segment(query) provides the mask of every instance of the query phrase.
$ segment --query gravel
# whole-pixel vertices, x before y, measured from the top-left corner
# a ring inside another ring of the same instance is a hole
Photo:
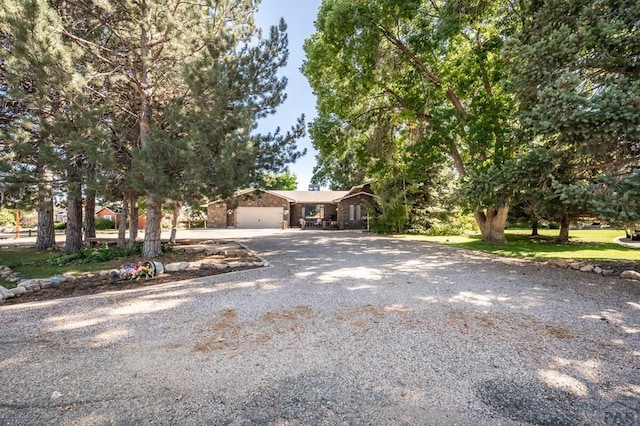
[[[640,424],[640,286],[637,282],[470,252],[454,248],[356,233],[287,230],[267,233],[202,232],[215,240],[232,236],[269,261],[269,267],[121,292],[0,307],[0,424],[384,424],[501,425],[522,424]]]

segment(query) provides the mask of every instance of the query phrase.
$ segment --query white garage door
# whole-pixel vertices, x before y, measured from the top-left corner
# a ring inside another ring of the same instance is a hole
[[[281,228],[283,219],[283,207],[238,207],[236,211],[236,227],[239,228],[251,229],[260,228]]]

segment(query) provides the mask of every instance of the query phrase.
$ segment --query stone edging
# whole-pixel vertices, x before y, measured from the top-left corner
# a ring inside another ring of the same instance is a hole
[[[575,270],[583,272],[589,272],[599,274],[605,276],[614,276],[614,270],[610,269],[605,269],[593,264],[567,260],[555,259],[544,262],[547,264],[556,267]],[[617,275],[621,278],[640,281],[640,272],[631,270],[626,270]]]
[[[0,303],[3,303],[5,299],[12,298],[30,292],[53,287],[57,287],[66,281],[73,281],[79,278],[83,278],[99,276],[108,276],[111,270],[105,270],[97,272],[87,272],[79,274],[67,273],[50,278],[28,279],[21,277],[18,273],[14,272],[7,266],[0,266],[0,276],[10,282],[18,283],[16,287],[12,289],[7,289],[0,285]],[[255,267],[269,266],[268,262],[242,244],[237,242],[233,242],[243,248],[242,253],[248,253],[261,260],[257,262],[242,262],[238,261],[228,262],[177,262],[164,265],[160,262],[155,262],[158,269],[162,272],[177,272],[189,269],[210,269],[223,270],[229,268],[257,266]],[[221,251],[211,247],[207,247],[209,242],[205,242],[194,246],[186,246],[176,249],[188,253],[206,252],[208,254],[217,254],[238,255],[233,250]]]

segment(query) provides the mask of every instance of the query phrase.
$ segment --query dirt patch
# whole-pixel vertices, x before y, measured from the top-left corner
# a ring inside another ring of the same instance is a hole
[[[209,268],[205,269],[200,269],[196,266],[201,263],[214,262],[218,263],[222,262],[230,264],[260,262],[259,258],[248,252],[243,254],[235,253],[226,256],[219,254],[209,256],[204,253],[188,253],[172,252],[164,255],[158,260],[165,264],[183,262],[190,262],[193,266],[186,270],[173,272],[165,272],[152,278],[135,280],[114,280],[108,276],[79,277],[74,280],[67,280],[58,287],[29,292],[15,297],[3,300],[6,305],[96,294],[109,291],[120,291],[156,285],[164,283],[191,279],[222,274],[242,270],[253,269],[261,266],[234,266],[224,269]],[[122,264],[128,264],[145,261],[140,257],[130,257],[122,260]]]

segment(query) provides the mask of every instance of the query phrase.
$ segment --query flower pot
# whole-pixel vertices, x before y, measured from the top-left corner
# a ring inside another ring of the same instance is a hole
[[[164,267],[162,263],[161,262],[153,261],[149,261],[145,262],[145,266],[147,266],[151,268],[153,272],[153,276],[155,276],[163,273],[164,271]]]

